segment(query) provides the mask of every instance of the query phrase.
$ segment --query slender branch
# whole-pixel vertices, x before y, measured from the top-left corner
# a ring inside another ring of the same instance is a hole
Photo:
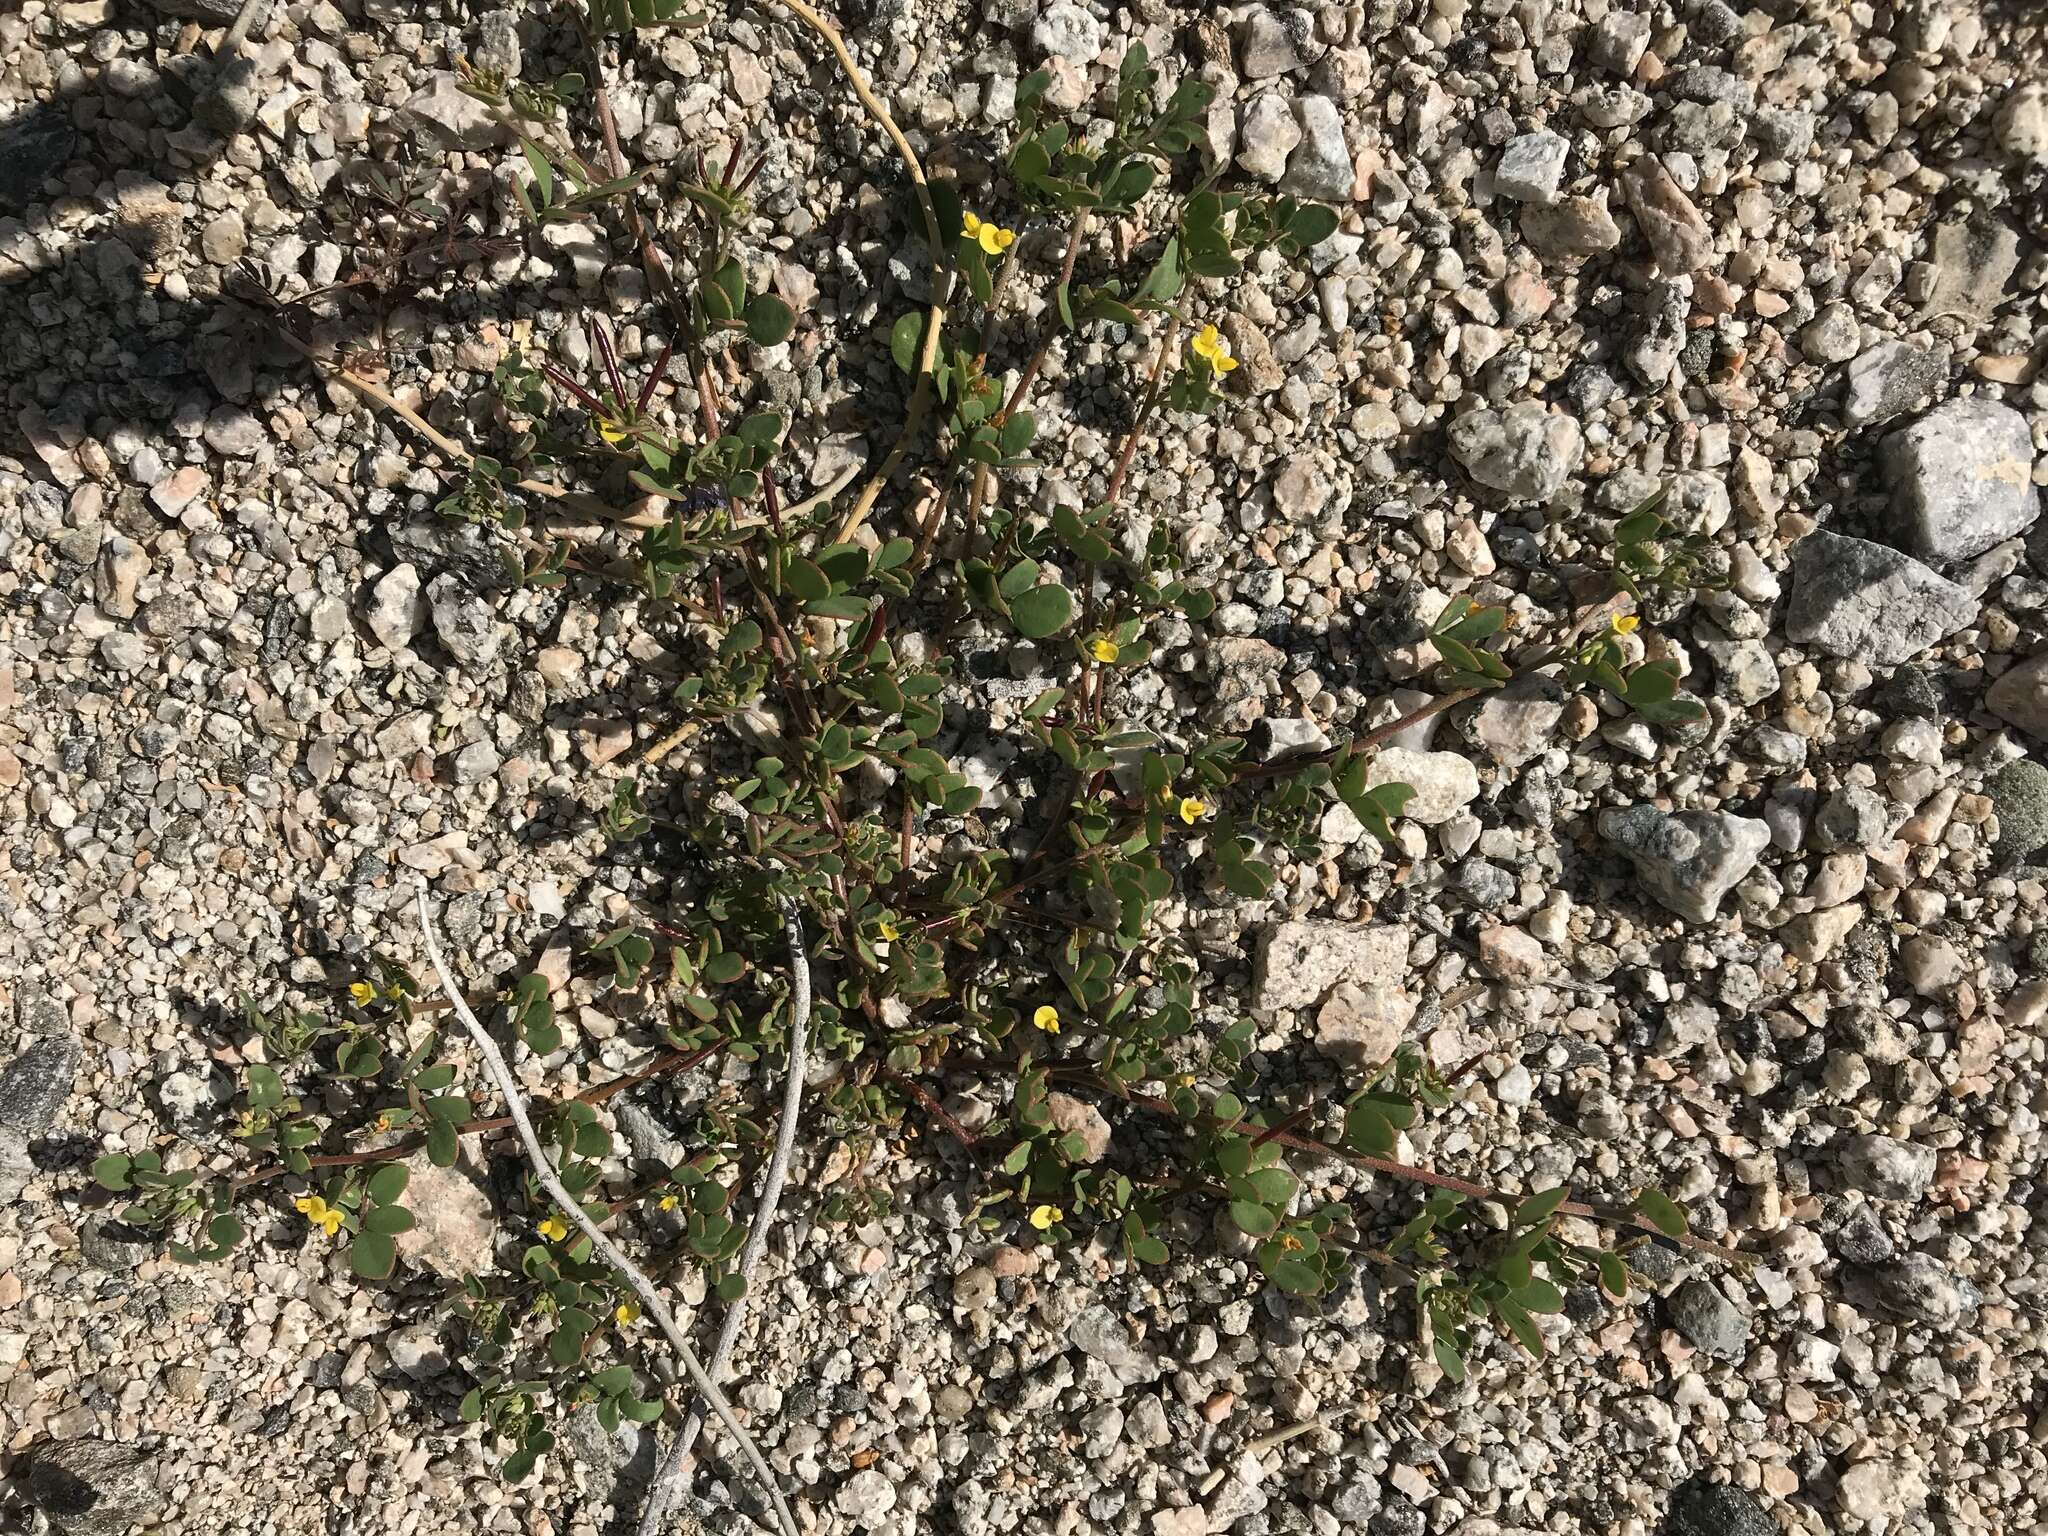
[[[714,1381],[725,1376],[746,1310],[754,1276],[763,1257],[785,1183],[800,1115],[807,1063],[808,1030],[812,1001],[810,972],[800,918],[793,906],[785,906],[784,915],[790,954],[791,982],[789,1054],[777,1139],[765,1173],[755,1219],[741,1257],[739,1273],[748,1286],[729,1306],[706,1369]],[[667,1452],[651,1486],[639,1529],[639,1536],[656,1536],[689,1468],[689,1457],[704,1423],[702,1408],[694,1406]]]
[[[693,1383],[733,1437],[771,1503],[783,1536],[799,1536],[794,1516],[762,1452],[702,1364],[660,1293],[566,1188],[546,1154],[524,1106],[518,1084],[500,1048],[463,998],[443,958],[424,887],[417,897],[423,944],[445,992],[472,1038],[505,1103],[527,1157],[542,1188],[620,1274],[671,1345]]]

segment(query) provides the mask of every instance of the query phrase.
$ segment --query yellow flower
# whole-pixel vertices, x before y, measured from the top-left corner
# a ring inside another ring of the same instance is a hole
[[[1032,1022],[1035,1027],[1046,1033],[1058,1033],[1060,1028],[1060,1019],[1056,1008],[1050,1005],[1042,1005],[1033,1013]]]
[[[1031,1226],[1041,1232],[1047,1231],[1062,1219],[1063,1213],[1059,1207],[1049,1204],[1041,1204],[1032,1209],[1028,1217]]]
[[[1239,366],[1239,362],[1231,355],[1228,342],[1222,337],[1214,323],[1205,326],[1192,342],[1192,350],[1218,375],[1226,374]]]
[[[1120,654],[1120,646],[1114,641],[1105,636],[1097,636],[1090,641],[1089,646],[1090,651],[1096,661],[1106,665],[1116,662]]]
[[[883,940],[893,942],[900,938],[900,930],[895,923],[885,918],[879,922],[878,927],[879,934]]]
[[[349,986],[349,995],[357,1004],[366,1006],[376,998],[376,989],[369,981],[357,981]]]
[[[629,1300],[619,1304],[615,1309],[615,1321],[621,1325],[628,1325],[638,1320],[641,1315],[641,1307],[637,1302]]]
[[[600,436],[607,444],[616,445],[625,441],[629,434],[622,426],[607,417],[601,415],[594,418]]]
[[[996,255],[1006,250],[1014,243],[1015,233],[989,221],[985,221],[971,212],[963,214],[963,229],[967,236],[975,240],[982,250],[989,255]]]
[[[1289,1253],[1299,1251],[1304,1247],[1300,1239],[1291,1234],[1283,1234],[1279,1240],[1281,1248]]]
[[[558,1217],[551,1216],[540,1223],[538,1229],[541,1236],[552,1241],[559,1241],[568,1235],[568,1225]]]
[[[1183,798],[1178,805],[1178,813],[1183,822],[1189,825],[1194,825],[1208,813],[1209,807],[1206,802],[1198,798]]]
[[[658,1202],[658,1208],[663,1211],[669,1211],[675,1209],[680,1201],[675,1193],[668,1193],[661,1196]]]
[[[344,1220],[344,1211],[329,1205],[321,1196],[309,1195],[294,1200],[294,1207],[308,1218],[311,1223],[321,1228],[327,1236],[334,1236]]]
[[[1633,633],[1639,628],[1640,620],[1638,616],[1632,615],[1623,616],[1617,615],[1610,619],[1612,632],[1617,635],[1627,635]]]

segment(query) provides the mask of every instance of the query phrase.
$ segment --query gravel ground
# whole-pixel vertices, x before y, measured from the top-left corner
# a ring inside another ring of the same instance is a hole
[[[1176,8],[1157,0],[851,0],[839,12],[858,57],[936,172],[985,186],[1021,74],[1049,60],[1056,102],[1088,103],[1131,38],[1220,88],[1209,133],[1245,178],[1338,203],[1345,221],[1304,272],[1264,266],[1204,295],[1244,363],[1230,404],[1142,453],[1128,504],[1171,525],[1222,603],[1125,692],[1132,720],[1297,741],[1380,723],[1429,668],[1421,624],[1455,592],[1505,604],[1540,632],[1623,511],[1661,483],[1735,578],[1653,624],[1711,718],[1675,736],[1542,687],[1452,714],[1403,744],[1399,775],[1424,791],[1387,854],[1341,817],[1263,904],[1197,891],[1180,910],[1218,1013],[1252,1009],[1276,1064],[1294,1039],[1356,1052],[1363,1008],[1473,1073],[1411,1154],[1508,1189],[1662,1183],[1706,1232],[1758,1255],[1746,1273],[1646,1254],[1656,1293],[1613,1310],[1574,1294],[1543,1364],[1491,1342],[1460,1387],[1426,1363],[1405,1298],[1366,1274],[1320,1305],[1284,1302],[1225,1236],[1142,1273],[1107,1252],[991,1246],[962,1229],[969,1170],[936,1139],[806,1158],[740,1354],[737,1396],[819,1532],[1499,1533],[2048,1530],[2041,1196],[2048,819],[2048,23],[2026,2],[1488,0]],[[236,994],[317,996],[372,948],[416,956],[410,901],[423,878],[479,985],[664,893],[663,872],[608,854],[588,812],[651,739],[675,659],[611,587],[509,588],[487,535],[433,515],[446,486],[406,429],[310,373],[235,273],[291,298],[358,270],[332,208],[356,161],[403,159],[490,240],[425,262],[364,343],[363,363],[460,435],[511,341],[582,367],[597,312],[636,359],[661,342],[635,253],[615,229],[524,226],[491,191],[518,159],[450,73],[461,56],[540,79],[571,66],[573,30],[542,13],[368,0],[280,3],[222,67],[222,0],[24,0],[0,19],[0,638],[1,1022],[0,1403],[10,1531],[586,1533],[627,1529],[651,1445],[582,1421],[526,1485],[502,1487],[437,1328],[431,1272],[365,1287],[277,1201],[228,1264],[185,1269],[126,1237],[86,1174],[94,1156],[217,1125],[237,1058]],[[896,383],[877,332],[922,297],[924,257],[885,150],[813,40],[770,6],[645,41],[612,91],[628,153],[667,179],[694,150],[740,137],[766,154],[754,236],[797,334],[747,358],[815,485],[888,447]],[[1019,489],[1042,509],[1107,476],[1145,339],[1115,333],[1052,356],[1039,431],[1068,450]],[[629,1011],[580,982],[564,1014],[575,1049],[528,1074],[555,1089],[631,1069],[650,1049]],[[954,706],[1012,713],[1042,685],[1026,652],[995,655]],[[1346,930],[1290,925],[1373,916],[1407,937],[1364,1003]],[[689,1500],[707,1530],[750,1530],[744,1478],[716,1462]],[[893,1214],[828,1225],[804,1190],[890,1187]],[[620,1115],[655,1146],[710,1073]],[[978,783],[1028,801],[1031,771],[968,745]],[[442,1258],[495,1237],[451,1187]],[[1409,1193],[1318,1175],[1397,1212]]]

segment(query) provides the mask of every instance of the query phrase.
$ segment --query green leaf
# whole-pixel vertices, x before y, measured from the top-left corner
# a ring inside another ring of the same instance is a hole
[[[793,330],[794,314],[790,306],[780,298],[770,295],[759,295],[747,305],[746,321],[749,338],[756,344],[764,347],[776,345],[788,339]]]
[[[1600,1287],[1612,1300],[1619,1301],[1625,1299],[1629,1292],[1629,1272],[1625,1259],[1619,1254],[1610,1250],[1603,1250],[1596,1256]]]
[[[534,175],[540,204],[544,206],[553,202],[554,169],[540,147],[532,139],[522,136],[521,143],[524,155]]]
[[[831,595],[832,585],[830,579],[819,566],[807,558],[797,557],[788,562],[783,576],[791,592],[800,599],[809,600],[823,599]]]
[[[1073,619],[1075,605],[1072,595],[1062,584],[1048,583],[1034,587],[1018,596],[1011,604],[1011,616],[1020,633],[1031,639],[1047,638],[1063,628]]]
[[[221,1212],[212,1217],[207,1228],[209,1238],[214,1247],[223,1253],[240,1243],[246,1234],[243,1223],[231,1213]]]
[[[363,1233],[392,1236],[411,1230],[415,1223],[411,1211],[400,1205],[379,1205],[366,1212],[362,1218]]]
[[[1564,1304],[1563,1295],[1555,1285],[1541,1277],[1534,1277],[1516,1289],[1513,1296],[1515,1303],[1534,1314],[1552,1314],[1562,1311]]]
[[[1684,1236],[1687,1230],[1687,1219],[1682,1209],[1665,1194],[1653,1188],[1645,1188],[1635,1196],[1634,1210],[1666,1236],[1675,1239]]]
[[[1559,1186],[1535,1193],[1523,1200],[1514,1211],[1512,1224],[1516,1227],[1533,1227],[1545,1225],[1569,1196],[1568,1187]]]
[[[1267,1270],[1268,1277],[1281,1289],[1293,1295],[1314,1296],[1323,1289],[1324,1279],[1321,1271],[1314,1265],[1292,1256],[1277,1258]]]
[[[1305,204],[1298,208],[1289,220],[1287,226],[1287,236],[1303,249],[1319,244],[1335,232],[1339,224],[1339,217],[1334,209],[1320,204]]]
[[[473,1387],[462,1398],[458,1408],[458,1416],[464,1422],[477,1422],[482,1416],[483,1409],[481,1390]]]
[[[1239,1199],[1228,1202],[1228,1213],[1232,1221],[1240,1230],[1253,1237],[1266,1237],[1271,1235],[1279,1226],[1279,1219],[1276,1213],[1255,1201]]]
[[[920,311],[913,311],[900,316],[892,327],[890,345],[892,358],[900,369],[908,375],[916,370],[926,315]]]
[[[1466,1378],[1467,1372],[1463,1355],[1451,1341],[1439,1336],[1433,1340],[1433,1353],[1437,1363],[1451,1383],[1462,1384]]]
[[[1526,1310],[1512,1300],[1502,1299],[1495,1303],[1496,1309],[1504,1325],[1531,1355],[1541,1359],[1546,1353],[1546,1346],[1540,1330]]]
[[[402,1198],[409,1180],[409,1170],[400,1163],[386,1163],[375,1168],[366,1181],[366,1191],[377,1205],[393,1205]]]
[[[738,1273],[729,1273],[720,1277],[716,1286],[716,1292],[720,1300],[727,1302],[736,1301],[747,1293],[748,1285],[746,1277]]]
[[[133,1166],[131,1159],[124,1154],[108,1154],[97,1159],[93,1165],[93,1177],[102,1187],[111,1191],[125,1191],[131,1187],[129,1175]]]
[[[357,1234],[350,1246],[350,1256],[353,1272],[359,1277],[370,1280],[383,1280],[390,1276],[395,1262],[396,1250],[392,1237],[383,1233],[365,1231]]]

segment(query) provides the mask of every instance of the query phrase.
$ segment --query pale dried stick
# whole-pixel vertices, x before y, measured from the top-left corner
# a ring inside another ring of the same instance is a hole
[[[800,1115],[807,1061],[807,1039],[811,1005],[811,980],[800,919],[793,907],[785,907],[786,934],[790,951],[791,987],[788,1063],[777,1140],[764,1177],[754,1222],[742,1254],[739,1272],[749,1288],[729,1305],[707,1367],[714,1381],[724,1376],[737,1340],[755,1273],[766,1250],[768,1237],[785,1184]],[[702,1409],[694,1406],[665,1456],[652,1484],[638,1536],[656,1536],[689,1466],[689,1456],[705,1422]]]
[[[445,995],[465,1026],[502,1098],[538,1182],[563,1213],[586,1235],[606,1261],[617,1270],[668,1341],[697,1390],[734,1439],[770,1501],[783,1536],[800,1536],[793,1514],[761,1450],[704,1367],[660,1293],[569,1192],[545,1153],[505,1056],[469,1006],[442,955],[424,887],[417,898],[423,945]]]

